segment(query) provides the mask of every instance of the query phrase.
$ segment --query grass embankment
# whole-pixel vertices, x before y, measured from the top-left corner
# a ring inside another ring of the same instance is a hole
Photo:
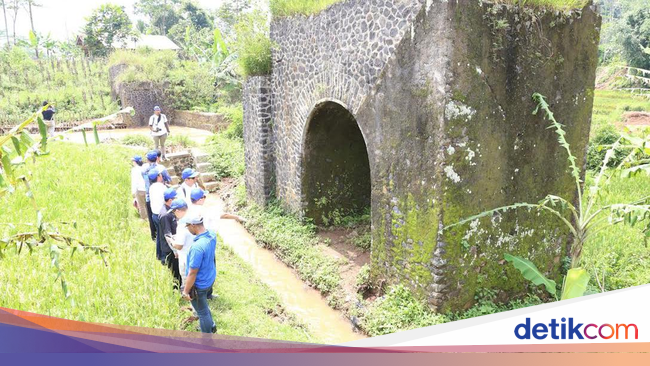
[[[30,162],[27,169],[33,173],[32,188],[38,204],[43,210],[45,221],[55,225],[61,230],[90,244],[106,246],[110,252],[106,257],[108,267],[98,255],[87,252],[77,252],[71,260],[69,251],[64,251],[61,260],[71,295],[66,301],[46,250],[37,250],[31,255],[25,250],[20,254],[8,249],[5,258],[0,259],[0,306],[74,320],[169,329],[182,329],[181,320],[189,314],[179,309],[186,304],[172,288],[170,272],[155,260],[155,250],[145,222],[136,217],[130,198],[130,159],[134,150],[118,146],[104,145],[87,147],[63,143],[56,143],[51,146],[52,155],[37,159],[36,164]],[[237,257],[221,246],[217,249],[218,275],[215,290],[219,298],[210,302],[221,334],[302,341],[312,341],[305,331],[288,316],[283,315],[277,296],[256,278],[252,270]],[[0,223],[11,223],[18,226],[13,232],[26,228],[19,223],[36,223],[36,215],[22,188],[12,195],[0,199]],[[77,221],[77,230],[57,224],[66,221]],[[9,235],[12,229],[2,224],[0,234]],[[195,323],[187,329],[195,330]]]
[[[275,17],[284,17],[296,15],[305,15],[307,16],[319,13],[334,4],[345,1],[346,0],[311,0],[307,1],[303,0],[271,0],[269,4],[271,13]],[[494,3],[502,3],[527,6],[530,7],[545,7],[562,10],[579,9],[583,8],[588,2],[588,0],[499,0],[495,0]]]
[[[592,135],[605,126],[619,122],[623,122],[623,113],[633,111],[650,111],[650,99],[644,97],[632,95],[631,93],[625,91],[609,90],[596,90],[595,93],[593,114],[592,121]]]

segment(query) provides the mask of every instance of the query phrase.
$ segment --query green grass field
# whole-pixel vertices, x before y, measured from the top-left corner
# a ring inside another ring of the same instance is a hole
[[[630,111],[643,111],[650,112],[650,99],[639,96],[635,96],[630,93],[625,91],[605,90],[596,90],[595,93],[592,123],[592,134],[600,128],[608,124],[613,124],[618,122],[622,122],[623,113]]]
[[[598,233],[587,242],[583,250],[582,263],[592,276],[591,285],[597,287],[598,283],[595,279],[596,273],[602,284],[603,273],[605,277],[604,285],[607,290],[613,290],[650,283],[650,251],[640,228],[633,228],[619,224],[608,228]],[[604,192],[598,203],[601,206],[616,203],[626,203],[650,195],[650,176],[638,176],[633,178],[627,178],[615,177]]]
[[[26,249],[20,255],[14,250],[8,250],[0,261],[0,306],[75,320],[158,328],[183,329],[182,320],[190,314],[180,308],[188,304],[172,289],[170,272],[155,260],[155,249],[144,221],[137,218],[130,199],[130,158],[136,150],[112,145],[88,146],[54,143],[51,147],[51,155],[37,159],[36,164],[31,163],[23,170],[32,172],[32,186],[38,205],[43,209],[45,221],[58,226],[60,230],[93,245],[105,245],[109,250],[106,267],[100,256],[87,252],[77,252],[71,260],[69,251],[64,251],[62,262],[71,295],[66,301],[45,247],[30,254]],[[220,298],[211,301],[220,334],[300,341],[313,341],[306,331],[289,315],[283,313],[276,295],[258,280],[251,269],[236,256],[221,246],[217,251],[218,265],[218,276],[215,290]],[[36,215],[22,187],[14,194],[0,199],[0,223],[18,225],[14,230],[5,225],[0,226],[5,235],[21,229],[20,223],[36,223]],[[56,223],[77,221],[77,230]],[[197,330],[195,323],[185,329]]]

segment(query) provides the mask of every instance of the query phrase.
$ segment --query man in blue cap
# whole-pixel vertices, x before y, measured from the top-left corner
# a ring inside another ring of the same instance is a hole
[[[163,162],[166,158],[165,149],[165,143],[166,139],[170,133],[170,130],[168,120],[165,114],[162,114],[160,106],[154,106],[154,114],[150,118],[149,125],[154,142],[156,150],[160,149],[162,153],[162,158]]]
[[[209,211],[205,206],[205,202],[207,198],[207,192],[206,192],[199,188],[194,188],[190,194],[193,206],[192,207],[192,212],[202,216],[204,225],[207,230],[217,233],[218,225],[218,221],[221,219],[230,219],[235,220],[241,223],[246,222],[243,218],[237,215],[225,213],[215,207],[211,207],[213,211]],[[212,299],[212,288],[208,293],[208,299]]]
[[[142,169],[143,161],[141,156],[136,156],[132,159],[131,182],[131,191],[132,195],[136,202],[138,211],[140,215],[141,219],[147,219],[148,215],[146,205],[146,186],[145,181],[142,175]]]
[[[142,169],[142,174],[144,178],[145,184],[145,197],[146,203],[147,213],[149,220],[151,236],[152,240],[156,241],[157,230],[154,222],[153,221],[153,214],[158,214],[158,212],[152,211],[150,201],[150,197],[149,193],[150,189],[150,181],[148,177],[149,172],[154,168],[163,168],[162,171],[163,181],[169,183],[171,182],[171,178],[164,167],[161,166],[159,167],[157,163],[159,159],[158,153],[154,150],[148,152],[146,156],[148,163],[143,164]]]
[[[190,168],[183,170],[182,177],[183,182],[177,191],[178,196],[184,199],[188,204],[191,208],[192,203],[191,202],[191,193],[193,189],[197,186],[196,183],[198,177],[199,177],[200,173]]]
[[[178,289],[182,283],[182,279],[179,271],[178,250],[179,248],[174,245],[175,238],[177,231],[177,217],[174,211],[181,210],[187,210],[187,205],[183,199],[175,199],[170,202],[169,209],[160,217],[161,229],[159,236],[161,239],[161,249],[164,260],[164,264],[170,269],[174,277],[174,288]],[[168,190],[170,196],[176,197],[176,192],[172,189]]]
[[[207,296],[216,278],[215,249],[216,251],[216,234],[207,230],[203,223],[203,217],[199,214],[193,212],[192,216],[188,216],[185,221],[186,228],[194,236],[194,241],[188,253],[186,285],[182,293],[184,299],[191,301],[193,307],[198,314],[201,332],[206,333],[217,333],[217,328],[210,310]]]

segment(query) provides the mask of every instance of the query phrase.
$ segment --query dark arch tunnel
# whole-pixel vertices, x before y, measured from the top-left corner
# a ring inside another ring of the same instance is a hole
[[[335,102],[326,102],[316,106],[308,121],[304,147],[303,194],[303,201],[306,217],[312,218],[317,225],[338,225],[337,221],[346,216],[361,214],[369,210],[371,201],[371,186],[369,158],[364,138],[355,118],[346,108]]]

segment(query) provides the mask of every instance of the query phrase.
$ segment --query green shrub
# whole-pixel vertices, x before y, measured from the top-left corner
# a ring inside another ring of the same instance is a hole
[[[296,270],[302,279],[326,295],[333,293],[339,287],[341,280],[339,272],[339,265],[336,259],[327,255],[317,246],[318,240],[315,233],[316,229],[314,225],[303,223],[294,216],[285,214],[276,202],[265,209],[255,205],[251,205],[243,209],[242,213],[248,220],[246,226],[259,242],[276,253],[281,260]]]
[[[224,133],[227,138],[234,139],[243,139],[243,108],[241,104],[235,105],[223,106],[218,109],[217,113],[223,115],[226,121],[230,122],[230,124]]]
[[[210,70],[210,68],[196,62],[188,61],[182,61],[175,67],[167,72],[167,79],[170,83],[170,87],[166,91],[175,109],[186,110],[198,110],[207,111],[217,99],[218,90],[215,86],[216,80],[216,76]]]
[[[365,251],[369,251],[371,248],[371,232],[368,230],[364,230],[361,234],[356,237],[352,238],[351,243],[356,247]]]
[[[268,75],[271,73],[272,63],[272,42],[269,37],[269,29],[266,18],[262,12],[253,12],[242,17],[240,21],[235,26],[235,30],[237,37],[234,47],[238,55],[238,62],[243,76]]]
[[[170,145],[175,145],[180,146],[184,148],[194,147],[198,145],[197,144],[194,140],[192,140],[190,136],[181,134],[172,134],[167,140],[167,144]]]
[[[145,48],[139,48],[134,51],[117,51],[112,54],[109,59],[109,65],[124,64],[129,66],[118,76],[118,82],[127,82],[125,83],[147,81],[160,82],[167,79],[168,72],[179,65],[179,61],[177,55],[174,51],[155,51]]]
[[[343,1],[341,0],[270,0],[269,5],[271,13],[275,17],[282,17],[300,14],[305,15],[310,15],[315,14],[325,9],[331,5]]]
[[[369,264],[364,264],[357,275],[356,279],[356,283],[357,292],[364,292],[372,287],[371,280],[371,273]]]
[[[360,316],[360,326],[369,336],[377,336],[444,323],[450,321],[443,315],[432,312],[425,303],[416,299],[408,289],[402,285],[398,285],[390,288],[387,294],[370,305]]]
[[[244,151],[243,141],[236,139],[230,139],[221,134],[210,137],[205,146],[206,151],[210,156],[210,161],[218,178],[233,177],[235,178],[243,176],[245,168]]]
[[[620,134],[614,125],[605,125],[596,132],[594,137],[590,139],[587,152],[587,168],[590,170],[599,170],[602,166],[605,155],[608,149],[607,145],[613,145],[621,136]],[[619,165],[625,157],[629,154],[629,150],[622,149],[617,151],[611,159],[608,165],[609,167],[613,167]]]
[[[138,134],[129,134],[131,135],[126,135],[120,139],[120,143],[124,145],[133,146],[145,147],[149,147],[153,145],[152,139],[146,136]]]

